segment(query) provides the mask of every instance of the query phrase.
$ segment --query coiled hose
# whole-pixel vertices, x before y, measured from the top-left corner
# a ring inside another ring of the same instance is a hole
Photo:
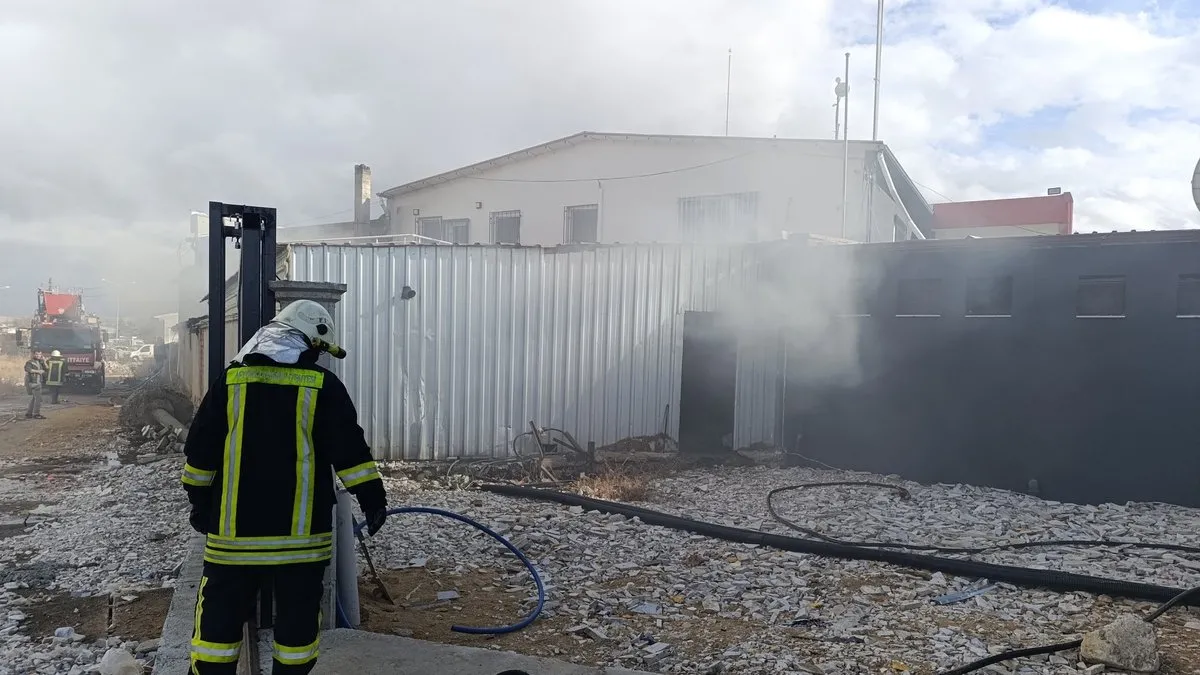
[[[544,608],[546,596],[544,583],[532,562],[517,548],[505,538],[490,528],[465,516],[446,510],[429,507],[414,507],[395,507],[387,511],[388,515],[415,513],[436,515],[452,519],[469,525],[483,532],[502,544],[522,562],[531,575],[537,589],[537,604],[530,614],[514,624],[498,627],[475,627],[455,625],[451,626],[451,630],[459,633],[483,635],[497,635],[515,632],[523,629],[535,621]],[[341,628],[355,628],[349,620],[339,598],[335,604]],[[357,536],[367,523],[354,521],[354,531]]]
[[[780,535],[694,520],[617,502],[594,499],[560,491],[501,484],[480,485],[481,490],[503,495],[551,502],[638,519],[647,524],[685,531],[731,542],[765,546],[782,550],[850,560],[865,560],[960,576],[982,578],[1024,587],[1042,588],[1062,592],[1083,592],[1158,602],[1174,601],[1184,590],[1170,587],[1102,578],[1088,575],[1028,568],[912,553],[887,549],[848,545]],[[1190,595],[1175,601],[1200,607],[1200,597]]]

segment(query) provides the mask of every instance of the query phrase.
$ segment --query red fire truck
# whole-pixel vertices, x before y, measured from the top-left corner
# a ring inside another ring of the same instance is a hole
[[[107,335],[101,330],[98,316],[85,314],[82,294],[38,289],[38,307],[27,334],[19,337],[19,344],[29,347],[31,354],[40,352],[47,358],[53,350],[58,350],[66,361],[65,386],[89,393],[99,394],[105,385],[104,343]]]

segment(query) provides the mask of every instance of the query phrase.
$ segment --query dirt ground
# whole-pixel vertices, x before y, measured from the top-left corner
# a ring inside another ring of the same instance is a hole
[[[453,632],[451,625],[498,626],[514,623],[524,617],[531,607],[521,602],[534,593],[531,581],[522,573],[497,568],[459,574],[433,566],[382,572],[386,584],[397,605],[388,604],[368,574],[359,581],[363,630],[454,644],[499,648],[539,656],[549,656],[594,663],[608,662],[619,647],[612,641],[570,634],[573,624],[563,617],[540,619],[524,631],[500,636],[480,636]],[[826,658],[829,652],[820,625],[789,627],[720,618],[699,608],[690,619],[672,621],[670,641],[677,652],[695,657],[720,652],[765,634],[787,635],[795,654],[816,663]],[[1170,613],[1156,622],[1163,659],[1162,673],[1174,675],[1200,673],[1200,631],[1184,627],[1187,621],[1197,619],[1195,609]],[[957,615],[952,608],[933,608],[921,619],[975,636],[989,644],[1008,644],[1021,626],[974,613]],[[657,618],[629,613],[615,617],[639,635],[653,636],[663,631]],[[931,665],[914,658],[903,665],[910,673],[934,672]],[[1098,626],[1064,625],[1064,640]],[[1120,607],[1108,601],[1108,607],[1098,613],[1104,622],[1115,618]],[[437,601],[437,592],[455,590],[460,596],[452,600]],[[869,668],[893,669],[898,662],[862,663]],[[827,592],[839,594],[852,589],[830,587]],[[863,579],[863,584],[880,583],[881,579],[872,577]],[[904,654],[903,644],[896,644],[896,654]],[[884,601],[878,611],[902,611],[889,609]]]
[[[160,637],[172,595],[172,589],[158,589],[130,594],[131,600],[126,600],[122,597],[91,597],[81,598],[62,596],[38,602],[22,610],[29,616],[26,626],[29,634],[36,638],[51,636],[57,628],[71,626],[78,633],[92,640],[115,635],[125,639],[141,641]]]
[[[98,432],[116,427],[118,410],[110,404],[95,397],[74,395],[66,397],[66,401],[54,406],[44,402],[42,410],[45,420],[29,420],[24,418],[26,397],[6,397],[0,401],[0,460],[59,457],[70,454],[77,448],[80,440],[94,438]]]

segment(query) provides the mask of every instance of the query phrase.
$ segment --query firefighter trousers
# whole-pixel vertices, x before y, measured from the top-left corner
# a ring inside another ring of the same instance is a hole
[[[191,653],[191,675],[234,675],[242,645],[243,623],[254,614],[259,589],[270,584],[275,591],[273,675],[306,675],[314,667],[318,654],[325,562],[272,566],[243,566],[221,565],[206,562],[198,590]]]

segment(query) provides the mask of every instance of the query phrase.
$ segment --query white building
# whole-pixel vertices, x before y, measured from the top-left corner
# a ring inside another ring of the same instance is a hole
[[[879,142],[792,139],[611,134],[585,132],[382,191],[392,234],[413,234],[453,243],[504,243],[551,246],[569,243],[724,241],[754,242],[781,238],[782,233],[804,233],[866,242],[925,237],[932,223],[932,211],[889,149]]]

